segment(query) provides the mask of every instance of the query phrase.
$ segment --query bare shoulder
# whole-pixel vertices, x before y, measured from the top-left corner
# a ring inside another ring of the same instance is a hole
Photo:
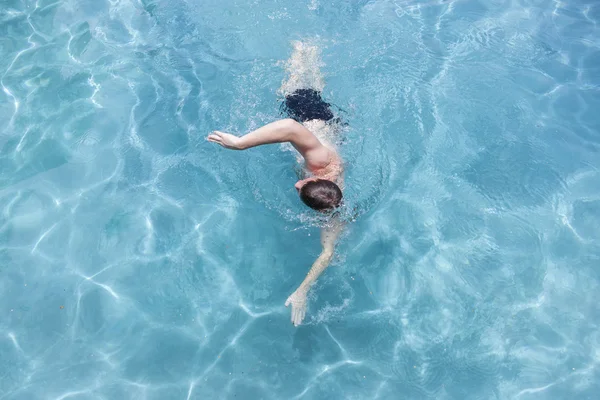
[[[308,129],[302,124],[292,119],[286,119],[282,121],[288,128],[293,135],[295,142],[301,143],[305,145],[312,146],[317,146],[321,145],[321,144],[317,137]]]
[[[309,168],[315,177],[332,181],[336,183],[342,188],[343,184],[343,164],[341,159],[337,153],[333,150],[324,146],[324,152],[319,152],[317,157],[307,157],[306,159],[308,168]]]
[[[303,125],[291,119],[286,119],[281,121],[289,134],[289,141],[303,156],[306,160],[312,154],[313,158],[319,154],[327,151],[325,147],[314,133]]]

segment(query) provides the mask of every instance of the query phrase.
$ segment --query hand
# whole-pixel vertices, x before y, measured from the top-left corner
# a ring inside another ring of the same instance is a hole
[[[293,293],[289,296],[285,303],[286,308],[290,304],[292,305],[291,314],[291,320],[295,327],[300,325],[304,318],[306,313],[306,309],[307,291],[299,288]]]
[[[218,131],[214,131],[208,135],[207,140],[218,144],[225,148],[230,149],[239,150],[242,148],[239,144],[240,138],[234,135],[227,133]]]

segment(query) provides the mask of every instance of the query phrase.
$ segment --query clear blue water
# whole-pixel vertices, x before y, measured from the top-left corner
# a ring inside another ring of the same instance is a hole
[[[0,6],[0,357],[0,399],[572,399],[596,399],[600,390],[600,169],[600,4],[596,1],[488,0],[424,1],[64,0],[2,0]],[[306,324],[294,329],[283,304],[319,253],[318,226],[295,194],[294,155],[275,146],[230,153],[204,141],[213,128],[242,133],[280,117],[277,90],[286,75],[282,63],[290,56],[292,40],[314,40],[322,49],[325,98],[340,107],[349,126],[341,152],[347,163],[347,198],[358,214],[343,236],[334,262],[312,290]]]

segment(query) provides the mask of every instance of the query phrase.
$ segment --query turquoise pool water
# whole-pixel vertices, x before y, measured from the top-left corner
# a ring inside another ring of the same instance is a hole
[[[600,3],[594,1],[492,0],[418,1],[67,0],[1,0],[0,13],[0,400],[73,399],[596,399],[600,390],[600,241]],[[296,197],[293,154],[274,146],[233,153],[213,146],[204,139],[214,128],[242,133],[280,117],[278,92],[294,40],[310,40],[321,48],[325,99],[335,104],[348,125],[341,151],[346,161],[347,201],[356,211],[337,248],[335,261],[312,290],[305,324],[295,329],[283,304],[319,253],[318,221]]]

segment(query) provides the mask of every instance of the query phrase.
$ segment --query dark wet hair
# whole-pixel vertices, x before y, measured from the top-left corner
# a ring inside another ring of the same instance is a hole
[[[338,185],[331,181],[323,179],[320,179],[308,182],[300,189],[300,198],[306,205],[316,210],[321,211],[332,210],[340,205],[342,198],[342,192]]]

